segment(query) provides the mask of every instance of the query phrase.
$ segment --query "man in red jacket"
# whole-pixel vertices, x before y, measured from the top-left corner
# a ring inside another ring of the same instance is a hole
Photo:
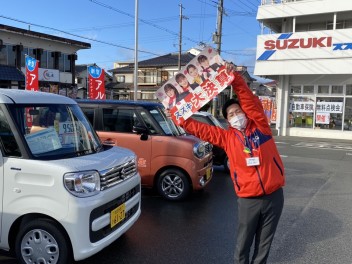
[[[233,65],[227,63],[227,70],[233,73],[235,77],[231,85],[238,97],[238,101],[231,99],[224,104],[222,111],[224,117],[230,125],[228,130],[202,123],[190,118],[180,124],[187,132],[224,149],[229,159],[230,165],[230,172],[237,196],[238,214],[237,239],[235,254],[235,263],[247,264],[249,263],[262,264],[266,263],[277,226],[282,212],[284,201],[282,186],[285,184],[284,167],[273,138],[271,130],[259,98],[253,94],[241,76],[235,72]],[[250,249],[254,239],[254,250],[250,259]]]

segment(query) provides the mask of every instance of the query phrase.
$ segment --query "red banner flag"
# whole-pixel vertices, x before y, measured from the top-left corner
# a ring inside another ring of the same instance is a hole
[[[38,71],[38,64],[39,64],[37,60],[29,56],[26,56],[25,61],[25,67],[26,71],[25,80],[25,89],[28,90],[37,91],[39,90]]]
[[[96,66],[88,66],[88,72],[89,94],[89,98],[92,99],[98,99],[96,100],[106,99],[105,90],[105,82],[104,78],[105,76],[104,69],[102,69]]]

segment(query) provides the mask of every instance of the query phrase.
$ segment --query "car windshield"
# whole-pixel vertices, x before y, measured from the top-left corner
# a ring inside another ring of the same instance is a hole
[[[154,109],[149,110],[150,113],[159,124],[162,129],[166,135],[170,135],[179,136],[183,134],[183,133],[174,123],[171,119],[166,116],[162,108],[156,108]]]
[[[71,105],[53,104],[27,105],[17,104],[15,105],[10,105],[10,110],[27,144],[30,151],[35,158],[48,160],[66,158],[85,155],[94,153],[100,150],[102,146],[98,137],[85,117],[78,105],[73,104]]]

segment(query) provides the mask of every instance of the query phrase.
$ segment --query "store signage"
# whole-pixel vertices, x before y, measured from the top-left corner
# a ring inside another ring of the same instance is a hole
[[[346,29],[342,30],[317,31],[293,33],[288,33],[258,36],[257,54],[259,55],[257,59],[259,61],[290,60],[301,59],[299,60],[313,59],[336,58],[352,57],[352,29]]]
[[[106,98],[105,89],[105,76],[104,69],[102,69],[97,66],[88,66],[88,77],[89,89],[88,91],[90,100],[91,99],[104,99]]]
[[[321,37],[319,38],[310,38],[304,39],[306,38],[294,39],[280,39],[280,38],[275,41],[276,40],[268,40],[264,42],[265,47],[263,47],[267,50],[271,50],[275,49],[279,50],[288,49],[296,49],[301,48],[305,49],[308,48],[327,47],[331,47],[332,45],[332,38],[330,37]]]
[[[54,82],[58,82],[60,81],[60,77],[59,70],[51,69],[39,68],[39,80],[41,81]]]
[[[330,114],[328,113],[322,113],[318,112],[320,113],[316,113],[316,120],[315,118],[316,124],[329,124],[330,122]]]
[[[290,107],[289,111],[292,112],[300,112],[313,113],[314,111],[314,102],[309,102],[295,101],[291,101],[290,103]]]
[[[31,57],[27,55],[25,58],[25,89],[27,90],[38,91],[39,87],[38,76],[38,61],[34,58]]]
[[[343,107],[343,103],[341,102],[317,102],[316,110],[317,112],[332,113],[342,113]]]

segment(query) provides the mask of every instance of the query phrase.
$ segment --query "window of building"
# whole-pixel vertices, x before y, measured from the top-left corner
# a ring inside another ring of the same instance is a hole
[[[11,45],[9,45],[7,46],[8,58],[8,62],[7,60],[8,65],[12,66],[16,66],[16,57],[15,46]]]
[[[314,94],[314,85],[306,85],[304,86],[303,87],[303,94]]]
[[[318,85],[318,94],[329,94],[329,85]]]
[[[302,92],[301,85],[297,86],[296,84],[295,86],[291,86],[291,94],[301,94]]]
[[[21,67],[25,67],[25,58],[28,53],[28,48],[26,47],[25,46],[21,52]]]
[[[157,71],[155,70],[141,70],[139,71],[138,72],[138,83],[154,84],[155,83],[156,85],[157,81]]]
[[[315,102],[313,98],[311,97],[297,97],[291,96],[290,99],[289,110],[289,114],[288,118],[289,122],[289,127],[296,127],[313,128],[313,122],[314,108]]]
[[[144,100],[157,100],[156,95],[155,97],[155,92],[153,91],[142,91],[141,94],[141,99]]]
[[[319,22],[317,23],[309,23],[308,26],[307,31],[315,31],[326,30],[327,28],[327,26],[325,22]]]
[[[5,65],[7,65],[7,46],[5,45],[1,48],[0,49],[0,64]]]
[[[55,53],[55,52],[48,51],[47,54],[48,52],[48,61],[47,68],[50,69],[54,69]]]
[[[331,91],[332,94],[341,94],[342,96],[343,92],[343,86],[341,85],[333,85]]]
[[[169,72],[167,71],[161,71],[161,82],[165,82],[169,80],[170,76],[169,77]]]
[[[48,68],[47,65],[48,65],[47,62],[48,56],[48,52],[44,50],[41,56],[40,61],[40,67],[43,68]]]
[[[346,95],[352,95],[352,84],[348,84],[347,86],[346,84]]]
[[[117,75],[116,77],[116,81],[120,83],[125,83],[125,76],[123,75]]]
[[[28,54],[30,57],[35,58],[34,49],[30,48],[28,48]]]
[[[346,98],[345,104],[344,115],[344,125],[343,129],[345,130],[352,131],[352,98]]]
[[[291,94],[290,99],[290,105],[288,115],[289,127],[298,127],[307,128],[326,129],[344,131],[352,131],[352,84],[345,85],[294,85],[290,87]]]
[[[316,128],[336,130],[342,130],[342,123],[343,108],[344,110],[343,103],[343,97],[317,97],[316,110],[316,115],[315,124]]]
[[[63,56],[64,64],[64,72],[71,72],[71,61],[69,60],[69,56],[68,54],[64,54]]]

